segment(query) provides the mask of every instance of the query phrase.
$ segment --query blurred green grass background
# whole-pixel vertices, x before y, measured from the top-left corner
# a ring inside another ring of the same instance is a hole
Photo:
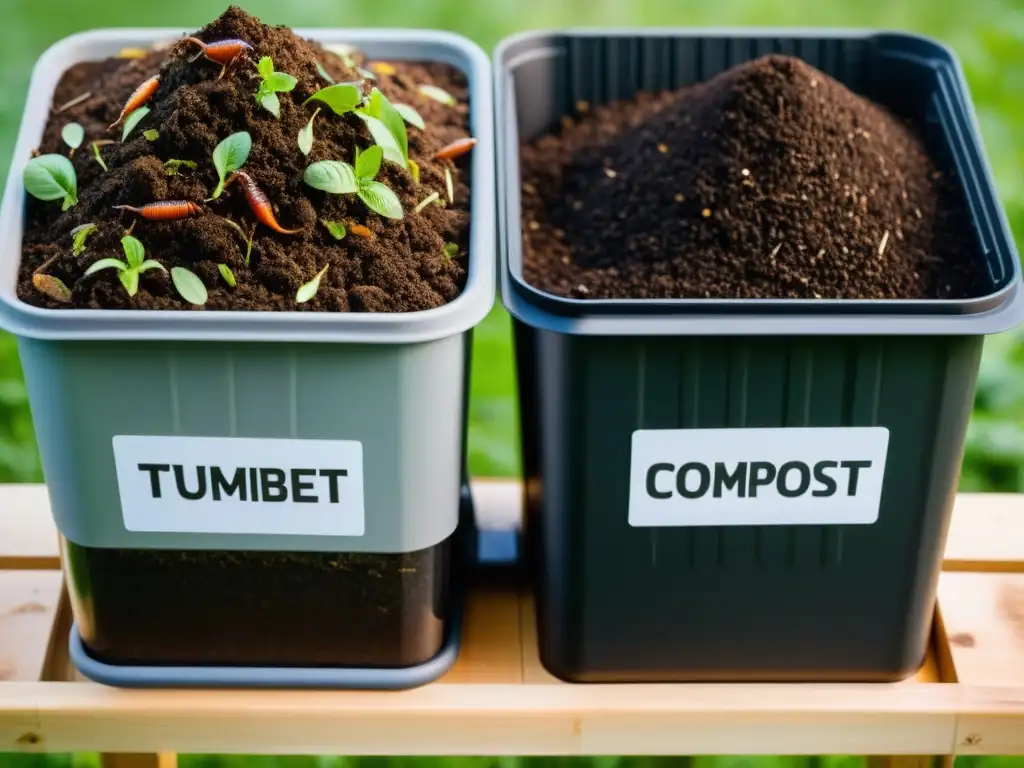
[[[465,34],[490,52],[501,37],[520,30],[564,26],[833,26],[902,29],[934,36],[953,46],[965,67],[992,167],[1015,233],[1024,234],[1024,3],[1020,0],[832,0],[713,0],[395,0],[371,3],[352,0],[248,0],[239,4],[265,21],[298,27],[392,26],[441,28]],[[191,31],[218,15],[227,4],[221,0],[177,0],[149,3],[132,0],[3,0],[3,43],[0,47],[0,172],[6,176],[33,62],[49,44],[78,30],[109,26],[169,26]],[[962,490],[1024,491],[1024,413],[1024,351],[1015,332],[988,339],[961,482]],[[471,399],[470,468],[475,475],[508,476],[519,472],[517,422],[509,317],[498,307],[476,331]],[[646,768],[650,766],[685,765],[700,768],[785,768],[798,765],[850,768],[864,764],[859,758],[644,758],[433,758],[240,758],[183,756],[181,768],[386,768],[540,768],[574,766],[593,768]],[[0,482],[41,480],[28,407],[13,339],[0,333]],[[0,756],[0,768],[96,768],[97,755]],[[985,758],[986,768],[1024,766],[1024,758]],[[983,759],[962,757],[956,764],[972,768]],[[395,753],[402,750],[400,733],[395,733]]]

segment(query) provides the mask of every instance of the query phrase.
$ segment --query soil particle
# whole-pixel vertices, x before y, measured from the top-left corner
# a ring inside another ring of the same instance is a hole
[[[21,300],[49,308],[198,309],[178,296],[167,274],[154,269],[143,274],[138,295],[129,298],[111,269],[83,278],[86,268],[101,257],[124,258],[119,241],[127,228],[145,245],[147,255],[167,267],[186,266],[201,277],[209,292],[208,309],[405,312],[435,308],[455,299],[465,285],[465,258],[446,258],[445,243],[456,242],[464,254],[468,243],[468,176],[472,153],[449,162],[430,159],[440,147],[469,136],[466,77],[448,64],[389,61],[375,81],[365,80],[356,68],[368,62],[357,52],[347,61],[283,27],[270,27],[232,6],[220,18],[194,34],[205,42],[238,37],[254,46],[253,56],[218,79],[220,65],[196,56],[197,46],[180,41],[140,58],[81,63],[64,73],[53,97],[54,109],[87,92],[92,96],[61,112],[51,112],[38,152],[68,154],[59,134],[68,121],[83,124],[87,139],[72,158],[78,178],[79,203],[66,212],[56,203],[29,198],[19,289]],[[407,124],[409,155],[420,167],[420,184],[400,166],[385,161],[377,178],[398,194],[405,219],[389,220],[370,211],[355,195],[331,195],[302,183],[306,166],[323,159],[353,162],[356,148],[364,149],[375,143],[363,121],[352,113],[338,116],[324,105],[301,103],[328,83],[317,71],[318,62],[336,82],[359,82],[365,94],[375,84],[392,103],[411,105],[424,118],[425,131]],[[245,262],[245,242],[225,217],[249,230],[255,221],[238,184],[228,188],[219,199],[206,202],[219,179],[210,158],[219,141],[243,129],[252,135],[252,151],[244,168],[270,200],[282,227],[303,229],[296,235],[281,235],[259,225],[248,266]],[[260,106],[253,97],[260,81],[253,62],[261,56],[271,56],[275,70],[298,78],[293,92],[280,94],[280,120]],[[158,72],[161,79],[147,115],[122,144],[120,126],[108,131],[135,87]],[[112,207],[178,199],[201,203],[204,212],[195,219],[153,223]],[[60,257],[46,270],[72,288],[72,305],[59,304],[32,288],[31,272],[57,253]],[[444,196],[446,166],[454,178],[455,202],[412,212],[417,203],[435,190]],[[88,221],[99,225],[80,257],[71,255],[71,229]],[[350,236],[336,241],[321,222],[329,220],[370,229],[373,239]],[[296,290],[329,263],[316,296],[306,304],[295,304]],[[298,149],[297,136],[318,106],[322,107],[313,124],[314,142],[308,158]],[[457,100],[456,106],[447,106],[420,93],[421,84],[441,87]],[[163,164],[170,159],[191,160],[199,165],[168,176]],[[229,288],[219,276],[217,263],[228,264],[237,278],[237,288]],[[94,157],[90,142],[113,139],[117,142],[98,148],[109,170],[105,172]],[[147,128],[160,132],[154,142],[144,138]]]
[[[706,82],[674,92],[638,95],[634,100],[594,106],[523,148],[524,279],[555,295],[578,298],[959,298],[977,296],[990,290],[982,274],[972,230],[956,179],[935,166],[914,126],[799,60],[774,54],[733,68]]]

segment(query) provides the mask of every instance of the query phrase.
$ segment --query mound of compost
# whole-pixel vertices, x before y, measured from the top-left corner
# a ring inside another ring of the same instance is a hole
[[[915,127],[798,59],[773,54],[735,67],[706,82],[680,90],[590,108],[581,103],[582,114],[523,148],[524,279],[555,295],[578,298],[819,298],[904,299],[972,297],[985,292],[971,226],[956,180],[936,167]]]
[[[78,179],[78,203],[63,213],[61,203],[29,198],[18,297],[34,305],[55,308],[196,309],[178,294],[169,274],[173,266],[187,267],[200,277],[208,291],[207,309],[406,312],[433,308],[454,300],[465,285],[469,219],[468,154],[451,161],[431,159],[440,148],[469,136],[466,78],[451,66],[434,63],[369,62],[358,52],[333,52],[296,36],[288,28],[267,26],[234,6],[194,35],[206,43],[236,38],[253,46],[249,58],[232,67],[219,80],[220,65],[201,56],[196,44],[179,40],[157,50],[128,52],[105,61],[82,63],[63,73],[37,154],[70,152],[61,135],[68,122],[83,126],[86,139],[71,157]],[[404,214],[400,221],[375,214],[354,194],[329,194],[303,183],[304,170],[315,161],[336,160],[354,164],[355,153],[375,143],[364,121],[351,112],[339,116],[321,102],[302,103],[332,82],[358,84],[365,96],[376,86],[392,104],[412,106],[424,120],[424,130],[407,123],[409,157],[419,166],[419,181],[397,164],[385,160],[376,178],[398,195]],[[256,225],[248,265],[246,239],[227,219],[249,234],[257,221],[239,182],[228,187],[220,198],[208,200],[219,179],[211,157],[218,142],[241,130],[251,134],[252,149],[243,169],[269,200],[280,226],[301,231],[282,235],[262,224]],[[112,268],[84,276],[89,266],[101,258],[125,258],[120,239],[130,230],[145,248],[145,255],[166,267],[142,272],[137,295],[129,296]],[[261,80],[255,62],[270,56],[275,70],[298,79],[293,91],[279,93],[279,119],[257,102],[255,95]],[[137,87],[159,73],[160,83],[147,105],[151,110],[122,142],[122,124],[110,128]],[[172,221],[151,221],[115,205],[136,206],[173,199],[199,204],[199,215]],[[32,275],[40,267],[71,289],[70,304],[53,299],[33,287]],[[97,226],[78,255],[72,253],[73,228],[90,223]],[[316,294],[307,303],[296,303],[297,291],[326,266]],[[317,109],[310,153],[300,151],[298,135]],[[441,88],[455,103],[425,95],[422,86]],[[326,227],[329,220],[347,228],[340,241]],[[416,212],[416,205],[436,191],[439,199]],[[449,202],[445,167],[451,172],[454,202]],[[219,265],[227,265],[237,285],[228,285]],[[188,163],[166,166],[170,159]]]

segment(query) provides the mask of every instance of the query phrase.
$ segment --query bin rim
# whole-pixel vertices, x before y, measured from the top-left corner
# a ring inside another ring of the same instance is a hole
[[[415,312],[395,313],[276,312],[78,309],[49,309],[32,306],[17,298],[16,287],[21,254],[26,195],[21,180],[23,169],[42,134],[55,88],[65,69],[79,62],[112,55],[125,46],[143,46],[191,33],[178,27],[96,28],[57,40],[40,56],[34,67],[0,209],[0,328],[21,337],[50,340],[243,341],[390,343],[412,343],[440,339],[469,330],[487,316],[495,300],[495,268],[494,117],[490,61],[483,49],[465,36],[440,30],[405,28],[378,28],[294,27],[296,35],[326,44],[349,44],[385,51],[390,59],[439,61],[459,68],[469,80],[470,128],[476,140],[470,183],[470,235],[467,282],[460,295],[443,306]]]
[[[503,37],[493,53],[496,120],[500,275],[498,280],[503,304],[514,318],[536,328],[581,335],[985,335],[1009,330],[1024,321],[1024,285],[1020,261],[1004,208],[999,201],[988,157],[983,148],[979,123],[960,60],[949,45],[925,35],[897,30],[863,28],[715,27],[601,27],[540,28]],[[577,299],[558,296],[528,284],[522,276],[521,215],[518,132],[512,88],[512,70],[521,63],[550,52],[550,39],[651,39],[658,38],[725,39],[738,37],[750,39],[857,40],[870,42],[903,41],[916,46],[915,57],[934,60],[952,74],[959,103],[971,131],[961,137],[980,160],[976,169],[982,193],[994,201],[992,226],[1013,270],[990,294],[966,299]],[[517,52],[516,48],[532,44],[534,48]]]

